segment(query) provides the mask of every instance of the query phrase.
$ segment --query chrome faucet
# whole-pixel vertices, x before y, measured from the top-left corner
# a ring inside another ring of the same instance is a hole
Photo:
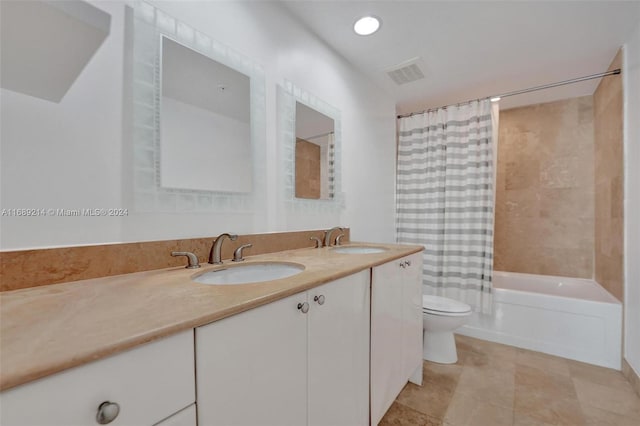
[[[215,240],[212,246],[209,257],[209,264],[222,264],[221,255],[221,247],[223,242],[225,238],[229,238],[231,241],[235,241],[239,237],[235,234],[223,233],[218,236]]]
[[[339,227],[334,227],[326,231],[325,230],[324,246],[329,248],[332,244],[331,243],[331,237],[333,232],[338,230],[342,232],[344,231],[344,228],[337,226]]]

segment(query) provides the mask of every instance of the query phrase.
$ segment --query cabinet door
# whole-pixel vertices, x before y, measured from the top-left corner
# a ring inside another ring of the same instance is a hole
[[[193,404],[188,407],[180,411],[158,423],[153,426],[197,426],[196,415],[196,411],[195,404]]]
[[[400,259],[373,268],[371,286],[371,386],[370,390],[371,410],[371,424],[377,424],[383,416],[407,382],[404,376],[402,355],[403,337],[403,317],[402,266],[404,259]]]
[[[313,426],[366,425],[369,419],[369,357],[370,271],[366,270],[321,286],[308,291],[310,307],[309,316],[309,425]]]
[[[418,368],[422,367],[423,337],[422,288],[422,270],[423,260],[422,253],[416,253],[403,259],[405,266],[401,271],[402,277],[402,285],[404,309],[403,318],[403,347],[402,361],[403,377],[409,378],[415,373]],[[415,380],[421,384],[421,368]]]
[[[301,293],[233,316],[196,329],[196,371],[198,423],[205,426],[222,425],[258,425],[267,426],[304,425],[307,421],[307,315],[297,309],[298,303],[306,302],[306,293]]]

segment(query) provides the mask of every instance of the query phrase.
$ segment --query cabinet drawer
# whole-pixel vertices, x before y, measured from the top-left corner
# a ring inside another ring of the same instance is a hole
[[[179,334],[140,346],[104,359],[68,370],[0,393],[0,424],[8,426],[27,425],[44,425],[85,426],[98,424],[96,418],[99,406],[106,401],[119,404],[119,414],[110,424],[115,426],[128,425],[153,425],[195,402],[194,352],[193,329]]]

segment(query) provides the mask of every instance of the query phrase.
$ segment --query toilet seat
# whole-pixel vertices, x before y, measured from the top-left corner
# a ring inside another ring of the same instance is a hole
[[[439,296],[423,295],[423,313],[427,314],[445,316],[464,316],[471,313],[471,307],[463,302]]]

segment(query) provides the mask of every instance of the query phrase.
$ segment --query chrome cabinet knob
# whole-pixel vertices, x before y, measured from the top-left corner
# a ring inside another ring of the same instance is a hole
[[[405,261],[406,266],[411,266],[411,261],[407,260],[408,261]]]
[[[300,303],[297,305],[297,309],[301,311],[302,313],[306,314],[309,310],[309,304],[306,302],[302,303]]]
[[[106,401],[99,405],[97,413],[96,418],[97,423],[102,424],[108,424],[117,418],[120,410],[119,404],[114,402]]]
[[[402,268],[406,268],[406,264],[404,262],[400,262],[399,266]]]
[[[319,304],[319,305],[323,305],[325,301],[325,296],[323,295],[318,295],[320,296],[315,296],[313,300]]]

